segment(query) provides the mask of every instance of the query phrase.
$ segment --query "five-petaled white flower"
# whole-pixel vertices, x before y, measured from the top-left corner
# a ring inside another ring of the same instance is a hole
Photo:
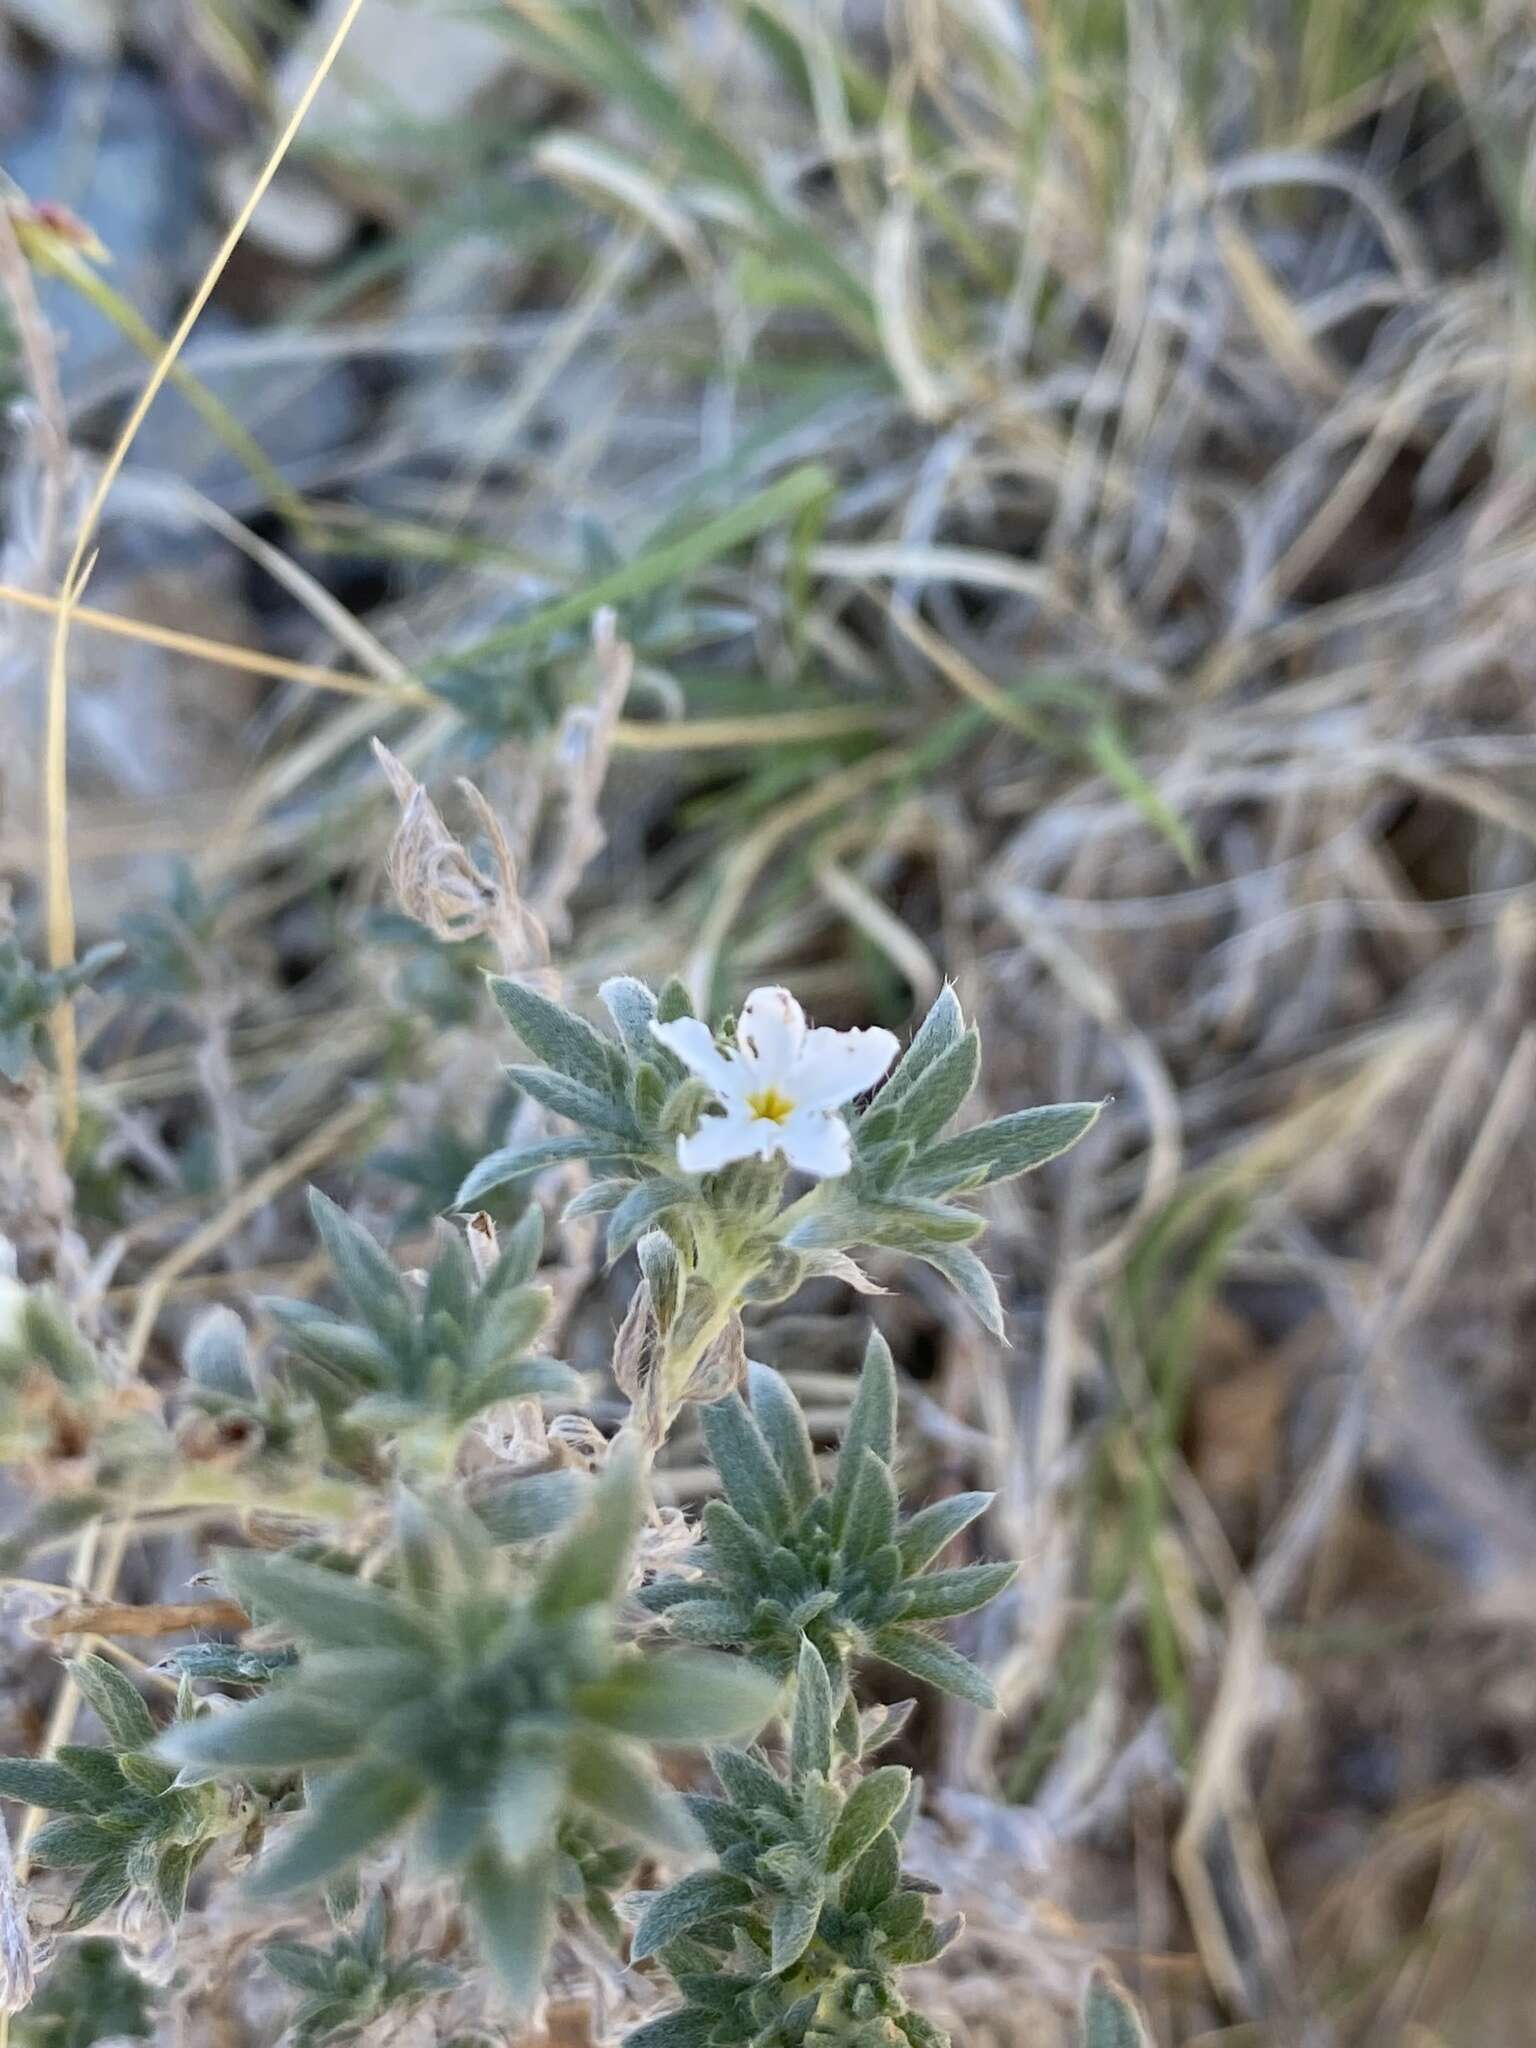
[[[652,1025],[654,1036],[714,1090],[724,1113],[702,1117],[694,1134],[678,1139],[678,1164],[686,1171],[708,1174],[736,1160],[782,1153],[793,1167],[822,1178],[843,1175],[851,1165],[851,1139],[840,1109],[883,1078],[899,1049],[895,1035],[881,1028],[840,1031],[827,1028],[808,1029],[801,1005],[782,987],[753,990],[740,1012],[734,1048],[721,1047],[705,1023],[691,1017]]]

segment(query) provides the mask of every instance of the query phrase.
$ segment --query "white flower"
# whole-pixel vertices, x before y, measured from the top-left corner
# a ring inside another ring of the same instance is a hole
[[[734,1048],[722,1048],[704,1023],[690,1017],[651,1026],[654,1036],[714,1090],[724,1114],[705,1116],[692,1136],[679,1138],[678,1162],[685,1171],[708,1174],[736,1160],[782,1153],[792,1166],[821,1178],[843,1175],[851,1166],[851,1136],[839,1109],[882,1079],[899,1050],[896,1036],[881,1028],[846,1031],[808,1029],[801,1005],[782,987],[755,989],[741,1009]]]

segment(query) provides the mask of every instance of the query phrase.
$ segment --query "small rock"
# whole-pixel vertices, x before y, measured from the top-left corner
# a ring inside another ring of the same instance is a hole
[[[354,232],[355,218],[349,207],[302,172],[284,167],[264,195],[247,229],[246,242],[301,268],[316,268],[335,262],[343,254]],[[246,151],[224,158],[215,174],[215,191],[224,216],[231,219],[241,208],[263,165],[263,152]]]

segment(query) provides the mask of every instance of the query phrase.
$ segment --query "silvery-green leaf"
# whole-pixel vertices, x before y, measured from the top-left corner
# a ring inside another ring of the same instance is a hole
[[[583,1019],[524,984],[504,977],[491,977],[491,992],[517,1035],[540,1062],[576,1082],[605,1096],[623,1088],[627,1079],[627,1064],[619,1047],[601,1035]]]
[[[907,1182],[913,1192],[941,1193],[959,1185],[979,1186],[1010,1179],[1039,1167],[1069,1149],[1095,1124],[1103,1108],[1102,1102],[1043,1106],[1017,1111],[926,1148]]]
[[[843,1909],[850,1913],[872,1913],[897,1891],[900,1880],[900,1851],[895,1835],[887,1828],[858,1856],[844,1882],[842,1900]]]
[[[158,1800],[171,1787],[175,1777],[174,1770],[147,1751],[123,1751],[117,1758],[118,1767],[123,1778],[137,1790]]]
[[[617,1208],[635,1184],[633,1178],[606,1178],[592,1183],[572,1197],[562,1211],[562,1220],[576,1220],[586,1216],[606,1214]]]
[[[911,1771],[895,1764],[872,1771],[853,1788],[835,1826],[827,1849],[825,1868],[836,1872],[858,1857],[893,1820],[907,1798],[911,1782]]]
[[[479,1303],[489,1306],[507,1295],[525,1288],[536,1276],[542,1258],[545,1230],[543,1211],[531,1202],[504,1237],[498,1257],[482,1283]]]
[[[973,1213],[925,1198],[906,1199],[862,1203],[857,1215],[855,1241],[923,1254],[950,1244],[965,1244],[980,1235],[985,1228],[984,1219]]]
[[[771,1924],[771,1968],[777,1974],[787,1970],[802,1957],[814,1937],[820,1915],[821,1899],[812,1894],[781,1898],[775,1906]]]
[[[936,1056],[903,1094],[898,1105],[898,1137],[921,1149],[945,1127],[966,1101],[975,1085],[980,1063],[980,1039],[974,1028],[966,1031]]]
[[[918,1572],[945,1548],[950,1541],[980,1516],[990,1505],[995,1495],[989,1492],[962,1492],[932,1503],[919,1511],[897,1531],[896,1541],[903,1565],[908,1574]]]
[[[486,1303],[483,1315],[478,1318],[472,1353],[474,1369],[479,1372],[523,1354],[542,1329],[549,1316],[553,1298],[550,1287],[525,1285],[499,1293]]]
[[[533,1099],[555,1113],[593,1132],[612,1134],[604,1150],[610,1153],[641,1141],[626,1100],[602,1093],[547,1067],[509,1066],[505,1070],[508,1079]],[[623,1141],[615,1147],[611,1138]]]
[[[746,1661],[702,1652],[677,1651],[664,1654],[635,1655],[602,1679],[575,1688],[571,1695],[571,1710],[614,1731],[666,1746],[713,1742],[756,1733],[775,1711],[779,1689],[764,1673]]]
[[[576,1525],[568,1529],[542,1569],[535,1594],[535,1611],[543,1618],[554,1619],[573,1614],[585,1606],[615,1602],[627,1586],[631,1556],[644,1507],[644,1486],[637,1458],[631,1450],[616,1448],[592,1493],[585,1513]]]
[[[812,1773],[830,1773],[834,1755],[833,1727],[836,1709],[823,1659],[808,1639],[802,1639],[797,1669],[795,1701],[791,1725],[791,1763],[796,1781]]]
[[[250,1371],[248,1341],[244,1325],[231,1308],[219,1305],[202,1312],[187,1339],[184,1356],[187,1374],[199,1387],[243,1401],[251,1401],[256,1395]]]
[[[871,1333],[839,1457],[831,1504],[832,1527],[840,1532],[846,1519],[864,1450],[868,1449],[888,1468],[894,1465],[897,1391],[894,1365],[888,1345],[878,1331]]]
[[[552,1848],[554,1833],[567,1792],[567,1768],[560,1747],[528,1747],[510,1757],[502,1768],[490,1793],[490,1820],[504,1862],[517,1869]]]
[[[250,1611],[277,1622],[320,1647],[387,1648],[436,1657],[441,1647],[427,1617],[378,1585],[283,1554],[265,1556],[245,1551],[226,1551],[219,1554],[220,1576]]]
[[[571,1796],[613,1826],[641,1841],[652,1842],[684,1854],[694,1854],[703,1846],[701,1834],[681,1798],[654,1773],[639,1750],[606,1734],[584,1729],[573,1737],[569,1747]]]
[[[81,1816],[67,1815],[47,1823],[37,1830],[30,1844],[30,1854],[33,1861],[42,1867],[67,1868],[94,1864],[112,1851],[115,1837],[95,1820]]]
[[[65,1925],[70,1931],[78,1931],[93,1924],[118,1904],[130,1890],[125,1854],[114,1852],[89,1869],[74,1892],[69,1903]]]
[[[790,1498],[785,1482],[756,1421],[738,1395],[733,1394],[702,1409],[702,1423],[709,1454],[718,1471],[728,1499],[749,1523],[771,1536],[778,1536],[791,1520]]]
[[[154,1753],[173,1765],[201,1773],[241,1770],[286,1770],[345,1759],[358,1748],[359,1734],[355,1718],[292,1689],[270,1693],[228,1712],[207,1714],[169,1727],[159,1738]]]
[[[657,1327],[664,1338],[670,1328],[684,1299],[686,1277],[681,1258],[675,1243],[662,1230],[649,1230],[641,1236],[636,1247],[639,1264],[648,1292]]]
[[[867,1447],[858,1458],[854,1479],[841,1529],[842,1547],[845,1556],[852,1560],[865,1560],[892,1541],[895,1531],[898,1505],[896,1491],[888,1466]],[[847,1460],[846,1450],[839,1465]]]
[[[0,1798],[60,1813],[79,1814],[89,1812],[92,1806],[87,1787],[77,1775],[65,1766],[53,1760],[0,1757]]]
[[[1006,1328],[1001,1301],[992,1275],[977,1254],[963,1244],[928,1245],[917,1254],[954,1287],[991,1335],[1001,1340],[1006,1339]]]
[[[385,1251],[372,1236],[318,1189],[311,1188],[309,1195],[310,1212],[343,1291],[355,1311],[386,1344],[411,1328],[414,1318],[400,1275]]]
[[[592,1483],[585,1474],[569,1468],[510,1477],[474,1499],[473,1510],[497,1545],[527,1542],[546,1537],[564,1526],[586,1505]]]
[[[514,1870],[492,1849],[483,1850],[471,1863],[464,1876],[465,1895],[482,1949],[516,2018],[531,2012],[539,1997],[553,1918],[555,1890],[553,1857],[535,1857]]]
[[[1017,1574],[1017,1563],[982,1563],[926,1575],[913,1581],[906,1590],[902,1620],[909,1621],[949,1618],[973,1611],[986,1604],[1004,1590]]]
[[[613,1150],[607,1138],[582,1136],[551,1137],[534,1143],[506,1147],[486,1155],[467,1175],[454,1198],[452,1206],[460,1210],[475,1208],[486,1195],[560,1163],[597,1158]]]
[[[638,1182],[630,1189],[611,1216],[607,1232],[606,1255],[609,1263],[614,1262],[670,1210],[695,1198],[696,1191],[687,1185],[657,1175]]]
[[[279,1976],[297,1988],[315,1993],[324,1993],[329,1990],[332,1979],[332,1961],[324,1951],[307,1944],[280,1941],[267,1944],[260,1950],[263,1961]]]
[[[203,1848],[201,1844],[174,1845],[161,1854],[156,1868],[154,1889],[157,1900],[171,1922],[175,1924],[181,1917],[185,1907],[190,1878]]]
[[[643,2023],[624,2036],[624,2048],[705,2048],[715,2030],[712,2014],[693,2007],[686,2007]]]
[[[660,1022],[673,1022],[695,1014],[691,998],[686,984],[679,976],[671,976],[664,985],[657,996],[657,1017]]]
[[[706,1503],[703,1519],[711,1565],[729,1582],[739,1597],[748,1597],[772,1590],[774,1547],[768,1538],[755,1529],[727,1501],[713,1500]]]
[[[1081,2048],[1151,2048],[1151,2036],[1133,2000],[1103,1969],[1096,1969],[1091,1977],[1085,1997],[1082,2016]]]
[[[624,1045],[633,1060],[654,1062],[659,1059],[662,1049],[651,1033],[651,1025],[657,1014],[657,998],[643,981],[631,976],[615,976],[604,981],[599,988],[599,996],[618,1030]]]
[[[396,1831],[417,1809],[424,1795],[419,1779],[392,1764],[369,1759],[336,1772],[320,1784],[300,1821],[280,1833],[274,1846],[258,1861],[248,1885],[253,1896],[266,1898],[315,1885],[352,1864],[379,1841]]]
[[[803,1512],[817,1495],[818,1487],[812,1443],[802,1410],[783,1377],[766,1364],[748,1362],[748,1387],[751,1411],[777,1465],[795,1512]]]
[[[309,1304],[262,1296],[257,1305],[276,1321],[295,1351],[353,1383],[380,1388],[394,1379],[393,1353],[373,1333]]]
[[[68,1667],[76,1686],[101,1719],[113,1748],[130,1749],[142,1748],[154,1740],[156,1727],[142,1698],[130,1679],[114,1663],[93,1654],[75,1659]]]
[[[745,1809],[764,1808],[788,1818],[795,1818],[797,1811],[796,1802],[790,1790],[759,1757],[746,1751],[732,1748],[711,1752],[711,1762],[717,1776],[734,1804]]]
[[[878,1109],[900,1102],[936,1059],[961,1037],[966,1028],[959,1000],[952,986],[946,984],[934,1002],[906,1051],[877,1095],[872,1106]]]
[[[637,1925],[631,1948],[631,1962],[638,1962],[652,1956],[695,1927],[719,1918],[751,1902],[752,1888],[741,1879],[721,1872],[704,1870],[687,1875],[651,1900]]]
[[[993,1711],[998,1703],[990,1680],[972,1662],[951,1646],[919,1629],[889,1624],[876,1634],[873,1646],[875,1653],[900,1668],[984,1710]]]
[[[743,1641],[750,1624],[750,1615],[740,1606],[726,1601],[703,1599],[667,1609],[667,1620],[672,1632],[691,1644],[714,1645]]]

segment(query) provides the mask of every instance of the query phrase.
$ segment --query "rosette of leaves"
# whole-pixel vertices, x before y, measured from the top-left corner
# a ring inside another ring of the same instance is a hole
[[[585,1160],[596,1178],[575,1200],[570,1213],[607,1213],[607,1254],[615,1259],[658,1226],[674,1240],[687,1277],[674,1342],[685,1343],[690,1316],[712,1335],[729,1303],[690,1299],[696,1270],[706,1290],[720,1293],[720,1267],[744,1301],[781,1300],[812,1274],[847,1272],[847,1253],[859,1245],[891,1248],[923,1258],[951,1282],[996,1335],[1004,1328],[996,1288],[969,1244],[984,1227],[980,1216],[956,1204],[961,1198],[1039,1167],[1071,1146],[1091,1127],[1103,1105],[1080,1103],[1026,1109],[947,1137],[942,1135],[973,1091],[979,1072],[980,1044],[952,989],[945,987],[900,1061],[861,1114],[851,1117],[855,1151],[850,1173],[821,1183],[782,1210],[783,1166],[741,1161],[709,1179],[707,1203],[699,1179],[678,1168],[676,1140],[695,1127],[714,1095],[655,1039],[650,1026],[692,1014],[686,990],[674,980],[657,996],[639,980],[619,976],[599,991],[619,1034],[612,1038],[542,994],[508,978],[491,978],[491,990],[512,1027],[540,1064],[513,1066],[507,1074],[522,1091],[577,1127],[579,1132],[493,1152],[479,1163],[458,1191],[461,1209],[562,1161]]]
[[[385,1841],[407,1834],[426,1863],[459,1884],[487,1958],[519,2009],[534,2001],[570,1846],[560,1835],[567,1817],[627,1838],[687,1851],[699,1845],[698,1827],[655,1767],[653,1748],[715,1740],[760,1726],[773,1709],[777,1689],[748,1663],[707,1653],[646,1656],[620,1642],[615,1627],[645,1498],[638,1459],[616,1449],[584,1512],[553,1544],[537,1569],[502,1548],[469,1512],[403,1497],[397,1514],[394,1587],[371,1583],[290,1555],[226,1554],[220,1573],[253,1616],[298,1638],[298,1666],[248,1705],[179,1726],[162,1742],[162,1754],[192,1773],[307,1774],[306,1814],[282,1830],[253,1875],[256,1892],[269,1896],[332,1881]]]
[[[124,1961],[117,1942],[99,1937],[62,1944],[31,2004],[11,2020],[11,2039],[16,2048],[94,2048],[97,2043],[150,2037],[155,2026],[145,1981]]]
[[[424,1952],[395,1958],[389,1954],[389,1907],[383,1893],[374,1893],[356,1933],[339,1932],[327,1947],[291,1941],[270,1942],[262,1950],[263,1961],[280,1977],[306,1995],[290,2020],[296,2048],[316,2048],[316,2044],[357,2036],[379,2020],[402,2018],[431,1995],[452,1988],[459,1980],[455,1971]]]
[[[76,964],[48,971],[33,964],[13,936],[0,937],[0,1078],[19,1086],[33,1062],[45,1057],[48,1020],[55,1010],[122,955],[123,946],[115,941],[94,947]]]
[[[929,1885],[901,1871],[900,1843],[915,1802],[911,1773],[895,1764],[857,1775],[860,1762],[898,1727],[902,1717],[879,1713],[856,1727],[852,1754],[840,1749],[834,1693],[821,1658],[807,1641],[800,1652],[786,1775],[758,1751],[723,1750],[712,1758],[723,1796],[691,1801],[718,1859],[716,1870],[690,1874],[649,1901],[635,1930],[633,1960],[657,1956],[683,1994],[683,2006],[628,2035],[628,2048],[732,2048],[744,2041],[787,2047],[835,2041],[871,2048],[935,2048],[943,2036],[907,2008],[896,1978],[902,1967],[933,1961],[959,1932],[958,1918],[939,1925],[928,1917]]]
[[[749,1367],[750,1405],[735,1394],[701,1411],[706,1442],[725,1494],[704,1508],[705,1544],[689,1554],[700,1575],[663,1577],[644,1590],[642,1598],[678,1635],[702,1643],[732,1642],[777,1675],[794,1671],[806,1641],[816,1648],[842,1698],[850,1657],[873,1654],[983,1708],[996,1705],[986,1674],[933,1632],[933,1623],[980,1608],[1006,1587],[1018,1568],[1011,1562],[929,1569],[946,1545],[988,1507],[991,1494],[974,1492],[952,1495],[903,1519],[893,1479],[897,1386],[890,1351],[878,1334],[871,1336],[832,1483],[820,1483],[803,1413],[782,1376],[757,1362]]]
[[[581,1397],[581,1380],[569,1367],[530,1350],[549,1315],[550,1291],[535,1280],[544,1238],[542,1212],[530,1206],[484,1278],[478,1280],[463,1238],[447,1233],[417,1299],[379,1242],[319,1191],[311,1190],[311,1210],[351,1316],[341,1316],[304,1302],[268,1299],[265,1304],[297,1358],[292,1375],[314,1400],[326,1422],[334,1451],[345,1459],[358,1442],[418,1432],[451,1441],[481,1411],[498,1402],[529,1397],[570,1401]]]
[[[84,1871],[71,1899],[65,1925],[72,1930],[90,1925],[135,1890],[152,1897],[173,1922],[181,1916],[192,1870],[226,1825],[225,1803],[214,1786],[182,1786],[172,1768],[151,1750],[158,1731],[137,1689],[113,1663],[89,1654],[68,1665],[70,1675],[103,1724],[107,1746],[62,1745],[48,1759],[0,1758],[0,1795],[53,1813],[32,1839],[29,1856],[36,1865]],[[178,1714],[191,1709],[189,1693],[178,1698]]]

